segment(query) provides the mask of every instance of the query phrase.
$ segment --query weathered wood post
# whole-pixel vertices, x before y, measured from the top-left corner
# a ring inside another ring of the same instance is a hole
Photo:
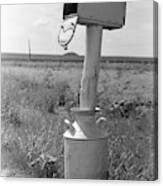
[[[125,17],[125,9],[126,3],[120,2],[110,3],[66,3],[64,6],[64,10],[63,17],[65,21],[61,28],[58,40],[63,47],[67,49],[67,45],[71,40],[75,31],[76,25],[77,23],[86,25],[86,49],[83,72],[82,75],[80,95],[80,108],[73,108],[72,111],[76,120],[72,123],[66,119],[66,123],[71,127],[64,134],[64,170],[65,178],[78,179],[107,179],[107,134],[99,129],[96,124],[95,115],[97,85],[99,72],[99,68],[101,49],[102,36],[102,32],[103,28],[113,29],[120,28],[124,25]],[[67,31],[67,37],[65,37]]]
[[[96,25],[87,25],[86,32],[86,50],[84,64],[82,78],[81,82],[80,101],[80,107],[81,109],[94,110],[96,105],[96,100],[97,84],[99,72],[100,55],[101,51],[102,31],[102,26]]]

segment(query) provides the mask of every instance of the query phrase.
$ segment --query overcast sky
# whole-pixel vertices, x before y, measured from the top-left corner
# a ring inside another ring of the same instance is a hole
[[[66,52],[59,45],[57,41],[57,37],[60,25],[62,22],[62,17],[63,3],[55,3],[53,4],[32,4],[26,5],[3,5],[1,9],[1,52],[9,52],[28,53],[28,47],[27,42],[30,38],[31,44],[32,53],[51,54],[62,54]],[[127,2],[126,25],[121,29],[113,31],[103,30],[102,55],[130,56],[152,56],[153,54],[153,1],[149,0],[141,0],[143,1]],[[85,26],[78,25],[76,31],[75,35],[71,43],[70,43],[68,52],[75,52],[79,54],[84,54],[85,48]]]

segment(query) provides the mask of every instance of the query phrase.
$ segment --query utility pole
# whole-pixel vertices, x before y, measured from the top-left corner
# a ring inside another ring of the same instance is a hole
[[[28,39],[28,51],[29,61],[31,61],[31,46],[30,39]]]

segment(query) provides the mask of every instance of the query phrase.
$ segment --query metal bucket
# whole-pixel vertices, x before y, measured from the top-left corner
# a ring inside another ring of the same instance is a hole
[[[74,133],[69,132],[71,131],[66,131],[64,135],[64,172],[65,178],[72,179],[106,179],[107,173],[107,135],[101,131],[101,130],[96,127],[95,123],[89,123],[95,121],[94,113],[90,111],[75,109],[73,112],[75,117],[75,121],[72,125],[74,128]]]

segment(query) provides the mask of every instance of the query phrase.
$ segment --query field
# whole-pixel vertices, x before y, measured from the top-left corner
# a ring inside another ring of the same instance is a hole
[[[1,139],[2,163],[1,161],[2,170],[1,175],[24,177],[39,177],[60,178],[64,178],[63,169],[63,134],[66,129],[64,122],[64,118],[72,118],[70,108],[79,106],[79,91],[82,68],[82,64],[68,63],[29,63],[15,65],[13,61],[11,65],[3,60],[1,71]],[[153,64],[141,64],[117,63],[111,64],[107,63],[102,65],[99,78],[98,91],[98,106],[103,110],[98,114],[107,117],[107,123],[97,126],[108,132],[108,179],[143,180],[153,180],[156,178],[157,170],[155,162],[156,156],[154,152],[156,147],[155,140],[155,131],[157,127],[155,120],[155,107],[158,101],[154,98],[155,72]]]

